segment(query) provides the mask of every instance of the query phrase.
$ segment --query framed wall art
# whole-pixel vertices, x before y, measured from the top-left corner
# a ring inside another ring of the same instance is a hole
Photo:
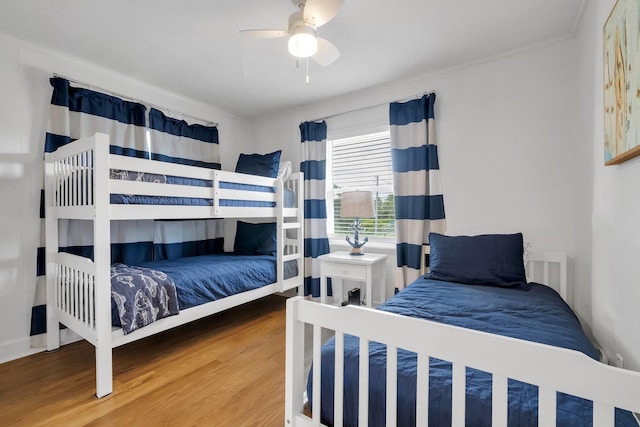
[[[604,137],[605,165],[615,165],[640,155],[640,0],[617,0],[604,26],[603,32],[604,52]]]

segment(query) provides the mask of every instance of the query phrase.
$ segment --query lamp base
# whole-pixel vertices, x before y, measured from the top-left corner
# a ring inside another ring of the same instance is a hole
[[[364,252],[363,247],[352,247],[350,252],[350,255],[364,255]]]

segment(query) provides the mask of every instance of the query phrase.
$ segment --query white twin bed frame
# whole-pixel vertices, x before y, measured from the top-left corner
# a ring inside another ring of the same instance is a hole
[[[360,337],[360,354],[367,354],[370,341],[387,344],[386,427],[396,426],[397,378],[397,349],[405,349],[418,354],[416,414],[416,426],[428,426],[429,356],[452,362],[452,426],[465,426],[465,367],[475,368],[492,374],[492,426],[507,426],[508,378],[539,386],[538,426],[556,426],[556,392],[562,392],[594,401],[594,426],[614,426],[614,407],[638,413],[640,409],[640,373],[613,367],[592,359],[580,352],[439,323],[356,306],[334,307],[296,297],[287,301],[286,380],[285,426],[321,426],[320,410],[312,410],[312,416],[305,415],[306,385],[309,366],[305,366],[305,325],[312,325],[313,331],[312,345],[313,365],[313,397],[312,408],[320,408],[321,366],[320,362],[322,329],[335,331],[334,426],[342,426],[343,406],[349,402],[343,402],[344,334]],[[567,295],[567,260],[565,254],[556,252],[530,252],[527,264],[527,276],[529,280],[554,285],[565,300]],[[368,386],[369,357],[359,357],[359,426],[368,426]]]
[[[96,396],[101,397],[112,393],[112,349],[119,346],[268,295],[303,285],[304,212],[303,203],[303,177],[301,173],[293,174],[285,183],[283,180],[109,154],[109,135],[98,134],[70,143],[45,156],[46,275],[47,289],[47,350],[54,350],[60,347],[59,322],[95,346],[96,362]],[[113,328],[111,322],[110,245],[110,222],[116,220],[166,219],[207,219],[212,218],[275,218],[277,226],[277,242],[276,283],[183,310],[177,315],[161,319],[124,336],[121,328]],[[93,220],[94,260],[58,251],[58,223],[60,219]],[[110,204],[110,194],[201,198],[212,200],[212,206],[185,206]],[[110,179],[110,169],[192,178],[211,181],[213,186],[203,187]],[[267,193],[220,188],[219,182],[226,182],[276,187],[276,193]],[[221,199],[275,202],[275,207],[232,207],[219,205]],[[284,280],[284,263],[292,260],[298,262],[298,275]],[[293,208],[284,208],[284,187],[294,191],[296,204]],[[287,230],[297,230],[295,238],[287,238]]]

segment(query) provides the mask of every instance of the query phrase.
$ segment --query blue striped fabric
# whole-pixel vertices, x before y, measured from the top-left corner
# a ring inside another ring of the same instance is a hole
[[[418,147],[412,147],[405,149],[392,149],[391,154],[395,172],[401,172],[418,171],[428,169],[439,169],[439,165],[436,145],[425,145]]]
[[[201,220],[194,220],[174,221],[158,220],[154,222],[153,249],[153,260],[168,260],[185,257],[211,254],[223,252],[224,242],[224,221],[219,219],[211,220],[203,219]]]
[[[434,110],[436,95],[433,93],[417,99],[402,103],[396,102],[390,104],[390,113],[392,164],[394,176],[394,196],[395,204],[397,265],[399,269],[397,284],[398,288],[403,288],[412,282],[419,276],[421,262],[422,246],[428,243],[428,234],[433,231],[444,234],[446,230],[446,221],[435,135]]]
[[[417,245],[406,243],[399,243],[396,245],[397,261],[398,267],[405,266],[412,269],[419,270],[421,261],[422,245]]]
[[[145,121],[146,109],[144,105],[87,89],[72,87],[68,80],[58,77],[49,79],[53,89],[49,113],[49,119],[45,141],[44,152],[51,152],[77,139],[101,132],[109,134],[112,142],[124,150],[137,151],[145,151]],[[131,236],[126,232],[127,224],[121,224],[116,230],[112,230],[112,254],[114,262],[127,262],[129,257],[134,261],[150,257],[152,252],[153,227],[151,220],[148,227],[140,227],[138,221],[129,225],[135,232]],[[37,278],[31,322],[32,347],[44,346],[46,327],[46,307],[45,258],[44,241],[41,241],[37,252]],[[60,220],[60,251],[93,257],[93,243],[92,224],[86,221]],[[41,226],[44,230],[44,197],[42,195],[40,208]]]
[[[146,108],[144,105],[134,102],[125,100],[88,89],[72,87],[69,81],[65,79],[56,77],[49,80],[54,89],[51,104],[65,108],[72,112],[83,113],[108,119],[129,125],[144,127]]]
[[[329,252],[329,244],[326,227],[327,216],[325,194],[326,160],[326,140],[327,130],[326,121],[320,122],[305,122],[300,124],[301,138],[303,149],[303,161],[299,169],[304,173],[304,187],[305,198],[304,202],[305,236],[304,248],[305,264],[304,280],[305,286],[304,295],[311,294],[316,297],[320,296],[320,267],[317,257]]]
[[[304,218],[327,219],[326,202],[324,199],[309,199],[304,201]]]
[[[154,130],[177,136],[189,138],[208,143],[219,144],[218,129],[214,126],[206,126],[198,124],[193,124],[189,125],[186,121],[168,117],[159,110],[152,108],[149,115],[149,127]]]
[[[215,238],[206,240],[161,244],[154,244],[153,260],[168,260],[190,256],[197,256],[207,254],[221,253],[224,252],[224,238]]]
[[[307,179],[322,180],[326,180],[326,160],[305,160],[301,166],[301,172],[303,172],[305,177],[310,177]]]
[[[444,219],[444,204],[443,197],[440,193],[439,195],[429,195],[395,196],[395,207],[396,219],[424,220],[425,219]]]
[[[71,138],[67,136],[47,133],[45,139],[45,144],[44,149],[45,153],[48,153],[56,151],[59,148],[73,141]]]
[[[219,136],[217,127],[197,124],[189,124],[185,121],[169,117],[159,110],[152,108],[149,114],[149,125],[151,137],[151,159],[175,163],[216,169],[220,170]],[[188,221],[155,221],[154,241],[154,260],[167,260],[189,256],[203,255],[223,252],[224,240],[223,220],[192,220]]]
[[[119,243],[111,243],[111,262],[116,263],[139,264],[143,262],[147,262],[151,259],[153,247],[152,242]],[[61,247],[59,251],[85,257],[93,260],[94,252],[93,246],[69,246],[65,247]]]
[[[68,80],[53,77],[50,81],[53,88],[44,152],[50,152],[79,138],[90,136],[99,131],[110,135],[110,153],[115,154],[220,169],[218,128],[199,125],[190,125],[183,121],[167,117],[160,110],[152,109],[150,115],[152,127],[149,141],[146,136],[146,115],[147,109],[144,105],[87,89],[72,87]],[[111,261],[134,264],[151,261],[158,257],[166,259],[189,255],[199,255],[223,251],[223,228],[220,220],[208,220],[176,222],[145,220],[141,221],[118,221],[111,224]],[[87,221],[64,220],[59,222],[60,250],[91,258],[93,254],[93,240],[92,223]],[[32,346],[44,346],[46,329],[45,254],[43,240],[38,249],[36,272],[38,276],[31,322]],[[44,227],[44,197],[41,195],[41,227]]]
[[[151,130],[151,142],[152,148],[151,159],[220,170],[219,139],[217,127],[197,124],[189,124],[185,121],[169,117],[153,107],[149,114],[149,126]]]

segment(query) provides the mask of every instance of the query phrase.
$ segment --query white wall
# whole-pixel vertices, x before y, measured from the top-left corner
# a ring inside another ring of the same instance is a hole
[[[247,124],[215,108],[182,98],[168,91],[172,88],[161,89],[105,69],[5,38],[0,39],[0,147],[0,363],[32,352],[29,345],[30,314],[34,296],[35,282],[36,250],[39,240],[39,197],[42,179],[42,158],[48,110],[52,90],[48,80],[54,72],[119,93],[198,117],[218,122],[221,142],[221,158],[224,169],[233,169],[239,151],[251,136]]]
[[[577,86],[575,82],[576,52],[574,40],[567,40],[496,59],[400,83],[389,84],[262,120],[255,125],[255,151],[267,152],[281,147],[284,151],[283,156],[299,167],[300,155],[300,137],[298,127],[300,122],[378,104],[382,105],[328,119],[329,132],[361,126],[371,127],[388,122],[388,101],[408,98],[432,90],[437,92],[436,115],[439,150],[449,234],[505,233],[522,231],[534,248],[567,251],[582,269],[587,269],[590,239],[580,243],[585,248],[576,248],[576,235],[585,236],[589,230],[588,225],[574,220],[584,211],[576,212],[574,206],[582,208],[589,203],[590,191],[576,187],[580,156],[576,156],[576,117],[575,110]],[[588,293],[578,297],[580,315],[588,322],[590,318],[590,302]],[[586,270],[576,277],[582,282],[588,274]],[[390,281],[388,294],[394,286]]]
[[[602,32],[603,26],[616,0],[594,0],[589,3],[582,21],[577,41],[579,48],[582,74],[580,80],[581,103],[579,128],[586,148],[591,151],[589,167],[593,170],[593,201],[590,216],[592,223],[593,249],[592,282],[593,332],[612,359],[618,352],[624,359],[625,367],[640,371],[640,341],[638,337],[640,290],[640,220],[640,192],[637,187],[640,182],[640,158],[636,158],[617,166],[604,166],[603,129],[603,89]]]

